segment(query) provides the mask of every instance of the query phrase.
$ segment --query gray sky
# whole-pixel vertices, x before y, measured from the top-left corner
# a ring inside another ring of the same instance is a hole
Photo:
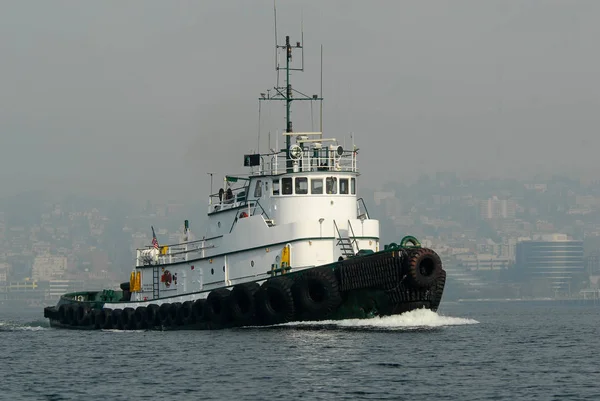
[[[66,191],[161,199],[205,196],[208,192],[208,171],[223,173],[242,172],[242,154],[256,148],[258,127],[258,94],[275,85],[272,1],[3,1],[0,16],[0,189],[0,196],[28,189],[50,187]],[[286,33],[300,41],[300,12],[303,12],[306,73],[294,75],[294,87],[310,94],[319,92],[319,45],[324,45],[324,129],[326,136],[342,138],[354,131],[359,147],[363,186],[375,187],[394,176],[401,182],[420,172],[450,171],[479,176],[513,177],[556,172],[593,177],[598,171],[600,60],[596,38],[600,37],[600,2],[596,1],[348,1],[278,1],[278,31],[281,42]],[[262,146],[266,149],[267,132],[284,129],[283,104],[262,108]],[[292,118],[295,130],[311,130],[309,105],[298,105]]]

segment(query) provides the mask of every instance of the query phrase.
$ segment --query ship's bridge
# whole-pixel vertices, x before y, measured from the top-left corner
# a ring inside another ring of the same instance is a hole
[[[320,132],[314,133],[283,133],[296,136],[296,143],[281,151],[264,154],[253,154],[244,156],[244,165],[252,169],[247,177],[227,177],[223,188],[216,194],[210,196],[209,214],[238,210],[236,215],[251,216],[258,213],[274,224],[286,224],[305,219],[321,219],[345,221],[367,216],[361,199],[357,203],[357,179],[358,175],[357,160],[358,148],[353,145],[350,151],[337,144],[336,138],[323,138]]]

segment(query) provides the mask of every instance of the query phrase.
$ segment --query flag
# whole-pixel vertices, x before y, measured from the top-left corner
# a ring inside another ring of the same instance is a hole
[[[159,246],[155,233],[153,226],[151,226],[152,230],[152,234],[153,236],[152,240],[152,244],[155,249],[158,249],[159,247]]]

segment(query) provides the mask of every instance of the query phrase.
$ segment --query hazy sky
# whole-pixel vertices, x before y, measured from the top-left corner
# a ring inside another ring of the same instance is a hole
[[[206,196],[209,182],[206,172],[227,173],[243,172],[242,154],[257,147],[258,121],[258,95],[275,85],[272,1],[36,1],[4,0],[0,12],[0,196],[27,189],[49,187],[72,192],[101,192],[157,199]],[[600,59],[597,42],[600,35],[600,1],[480,1],[278,1],[278,30],[280,41],[289,33],[293,42],[300,41],[300,16],[303,15],[306,73],[294,75],[294,87],[310,94],[319,92],[319,47],[324,46],[324,135],[341,139],[354,132],[360,151],[363,186],[375,187],[394,176],[401,182],[420,172],[453,171],[471,175],[528,176],[540,172],[562,172],[592,177],[598,174]],[[281,132],[285,126],[282,104],[262,108],[261,145],[265,150],[268,130]],[[309,106],[299,104],[292,118],[295,130],[312,130]]]

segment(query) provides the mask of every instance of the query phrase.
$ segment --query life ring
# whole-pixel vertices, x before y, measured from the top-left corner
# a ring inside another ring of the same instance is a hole
[[[244,218],[248,217],[248,214],[246,212],[242,212],[241,214],[240,212],[239,218]]]
[[[169,270],[165,270],[162,275],[161,278],[161,282],[163,282],[167,288],[171,286],[172,280],[173,280],[172,275]]]

